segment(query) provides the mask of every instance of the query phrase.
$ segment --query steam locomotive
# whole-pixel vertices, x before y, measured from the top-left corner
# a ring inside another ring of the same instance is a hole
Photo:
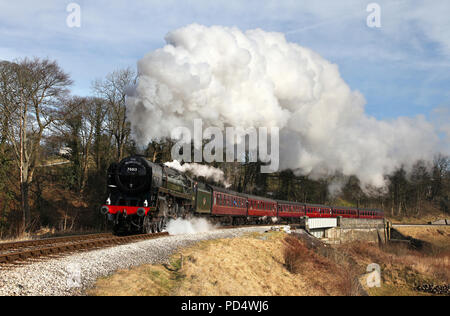
[[[153,163],[141,156],[134,156],[123,159],[120,163],[114,163],[108,168],[107,181],[107,197],[106,202],[101,208],[101,213],[106,216],[113,225],[114,234],[145,233],[159,232],[163,230],[170,219],[197,217],[206,217],[210,220],[217,223],[236,225],[277,222],[292,223],[299,222],[302,217],[339,217],[377,219],[384,218],[382,210],[345,207],[338,207],[277,200],[240,193],[196,181],[181,172],[160,164]]]

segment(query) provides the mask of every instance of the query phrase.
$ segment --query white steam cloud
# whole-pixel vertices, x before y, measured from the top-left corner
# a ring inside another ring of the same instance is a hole
[[[218,183],[221,183],[228,187],[232,185],[226,181],[223,170],[218,169],[210,166],[194,163],[186,163],[182,165],[176,159],[172,162],[166,162],[165,165],[173,169],[177,170],[181,172],[190,172],[194,175],[199,177],[201,176],[207,178],[205,179],[210,179]]]
[[[186,219],[179,218],[174,220],[170,220],[167,225],[167,230],[170,235],[193,234],[211,231],[217,228],[205,219],[201,218],[193,218],[188,220]]]
[[[138,141],[144,144],[152,140],[169,136],[175,127],[191,127],[194,119],[201,118],[205,128],[209,126],[272,127],[280,127],[280,169],[293,169],[298,174],[308,175],[314,178],[338,174],[344,176],[356,175],[364,186],[384,187],[385,183],[384,175],[403,165],[408,168],[418,159],[430,159],[436,151],[439,139],[432,125],[422,116],[382,121],[368,115],[364,112],[365,100],[361,93],[351,90],[341,77],[337,65],[331,63],[309,49],[287,41],[283,34],[266,32],[259,29],[243,32],[239,29],[219,26],[208,27],[195,24],[170,32],[166,37],[167,45],[148,54],[138,63],[139,82],[133,95],[128,100],[128,116]]]

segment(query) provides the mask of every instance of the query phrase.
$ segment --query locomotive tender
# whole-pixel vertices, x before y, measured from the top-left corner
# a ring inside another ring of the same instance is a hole
[[[105,204],[101,208],[101,213],[107,217],[109,221],[113,223],[113,230],[115,234],[159,232],[163,230],[170,219],[193,217],[207,217],[211,221],[236,225],[277,222],[294,223],[299,222],[302,217],[337,217],[379,219],[385,217],[381,210],[344,207],[338,207],[277,200],[235,192],[196,181],[178,171],[163,165],[150,162],[142,156],[133,156],[124,159],[119,163],[114,163],[108,168],[107,185],[108,197]]]

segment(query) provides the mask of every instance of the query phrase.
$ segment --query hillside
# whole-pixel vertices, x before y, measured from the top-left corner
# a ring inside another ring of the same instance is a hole
[[[147,265],[129,270],[122,270],[109,277],[98,280],[95,287],[88,291],[89,295],[166,295],[186,296],[197,295],[203,296],[220,295],[254,296],[265,295],[273,296],[351,295],[427,295],[415,290],[418,285],[442,285],[450,283],[450,254],[443,249],[437,247],[431,252],[420,252],[394,246],[380,248],[375,244],[354,243],[333,248],[319,244],[312,244],[306,239],[298,239],[279,232],[270,232],[263,234],[254,234],[234,239],[226,239],[203,242],[174,254],[169,265]],[[382,287],[370,289],[365,286],[365,273],[367,265],[374,262],[378,263],[382,270]],[[450,245],[450,228],[445,230],[445,243]]]

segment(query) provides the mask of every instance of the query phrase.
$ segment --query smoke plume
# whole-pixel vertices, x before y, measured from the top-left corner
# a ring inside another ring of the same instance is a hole
[[[134,93],[128,100],[128,116],[138,142],[145,144],[152,140],[170,136],[172,129],[180,126],[191,127],[194,119],[201,118],[205,127],[211,126],[260,127],[280,127],[280,169],[293,169],[296,174],[308,175],[314,179],[337,174],[344,176],[356,175],[360,180],[362,186],[382,187],[386,185],[384,176],[402,165],[408,168],[419,159],[429,160],[436,151],[439,139],[432,125],[422,115],[413,118],[403,117],[391,120],[379,120],[366,114],[364,109],[366,101],[360,92],[352,90],[340,76],[338,66],[329,62],[310,49],[288,42],[283,34],[264,31],[257,29],[244,32],[238,29],[219,26],[208,27],[194,24],[170,32],[166,37],[167,46],[148,53],[138,64],[139,81]]]
[[[221,183],[225,185],[225,187],[229,187],[230,185],[225,179],[224,172],[221,170],[210,166],[193,163],[186,163],[182,165],[176,160],[172,162],[166,162],[165,165],[173,169],[177,170],[181,172],[190,172],[194,175],[198,177],[203,177],[207,179],[210,179],[218,183]]]

